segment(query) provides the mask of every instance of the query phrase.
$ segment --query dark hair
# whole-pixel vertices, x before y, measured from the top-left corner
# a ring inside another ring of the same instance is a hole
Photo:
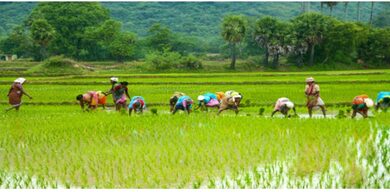
[[[126,81],[122,82],[119,84],[123,85],[127,86],[128,84],[128,82]]]
[[[77,100],[81,100],[83,97],[83,95],[81,94],[77,96],[76,99]]]

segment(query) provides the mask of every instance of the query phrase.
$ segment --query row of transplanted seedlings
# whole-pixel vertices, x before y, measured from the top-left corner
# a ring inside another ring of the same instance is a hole
[[[285,161],[282,162],[278,161],[272,164],[261,165],[250,171],[243,171],[233,178],[227,175],[223,176],[222,178],[212,179],[202,184],[201,188],[236,188],[234,189],[251,188],[344,188],[346,187],[342,177],[346,172],[338,162],[334,161],[330,162],[329,170],[323,173],[315,173],[315,174],[303,177],[293,177],[289,176],[289,169],[291,168],[292,164]],[[351,138],[350,144],[352,147],[356,147],[358,152],[356,162],[357,166],[362,170],[363,176],[363,182],[361,188],[390,188],[390,176],[389,172],[390,164],[390,154],[388,151],[388,146],[390,146],[390,130],[383,130],[379,129],[376,134],[372,129],[368,143],[372,144],[366,147],[368,148],[372,148],[374,155],[367,158],[362,155],[361,142]],[[191,187],[198,186],[195,182]]]

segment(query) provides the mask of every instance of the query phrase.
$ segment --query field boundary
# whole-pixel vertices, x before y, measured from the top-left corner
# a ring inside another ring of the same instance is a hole
[[[288,85],[304,84],[304,81],[240,81],[238,82],[129,82],[129,85],[186,85],[277,85],[281,84]],[[110,85],[110,82],[92,82],[62,81],[57,82],[43,81],[33,81],[33,80],[28,83],[34,85]],[[355,80],[351,81],[320,81],[321,84],[341,84],[345,83],[350,84],[371,84],[386,83],[390,83],[390,80]],[[14,81],[0,81],[0,85],[11,85]]]
[[[78,105],[80,104],[76,101],[72,102],[68,101],[63,101],[65,102],[23,102],[23,105],[54,105],[52,106],[59,105]],[[267,103],[252,103],[248,105],[248,104],[242,103],[241,102],[240,107],[259,107],[270,106],[274,106],[275,102],[269,102]],[[332,103],[326,103],[326,106],[334,106],[338,107],[349,106],[351,105],[351,102],[336,102]],[[147,106],[169,106],[169,105],[168,101],[167,103],[147,103]],[[295,106],[300,107],[306,107],[306,104],[295,104]],[[0,101],[0,104],[4,105],[8,105],[9,103],[6,101]],[[105,106],[111,107],[115,106],[114,105],[110,103]]]

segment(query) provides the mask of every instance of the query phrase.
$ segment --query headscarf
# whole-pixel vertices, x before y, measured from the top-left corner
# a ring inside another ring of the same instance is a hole
[[[19,77],[21,78],[17,78],[17,79],[13,81],[16,83],[24,84],[23,83],[27,80],[25,78]]]

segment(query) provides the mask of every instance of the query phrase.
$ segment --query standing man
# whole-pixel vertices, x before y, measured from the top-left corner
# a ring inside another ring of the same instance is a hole
[[[320,97],[320,89],[319,85],[315,83],[315,81],[313,77],[310,77],[306,79],[306,82],[307,84],[305,88],[305,93],[307,100],[307,106],[310,118],[312,115],[313,108],[317,106],[320,107],[325,118],[326,116],[326,112],[325,105],[323,101]]]

